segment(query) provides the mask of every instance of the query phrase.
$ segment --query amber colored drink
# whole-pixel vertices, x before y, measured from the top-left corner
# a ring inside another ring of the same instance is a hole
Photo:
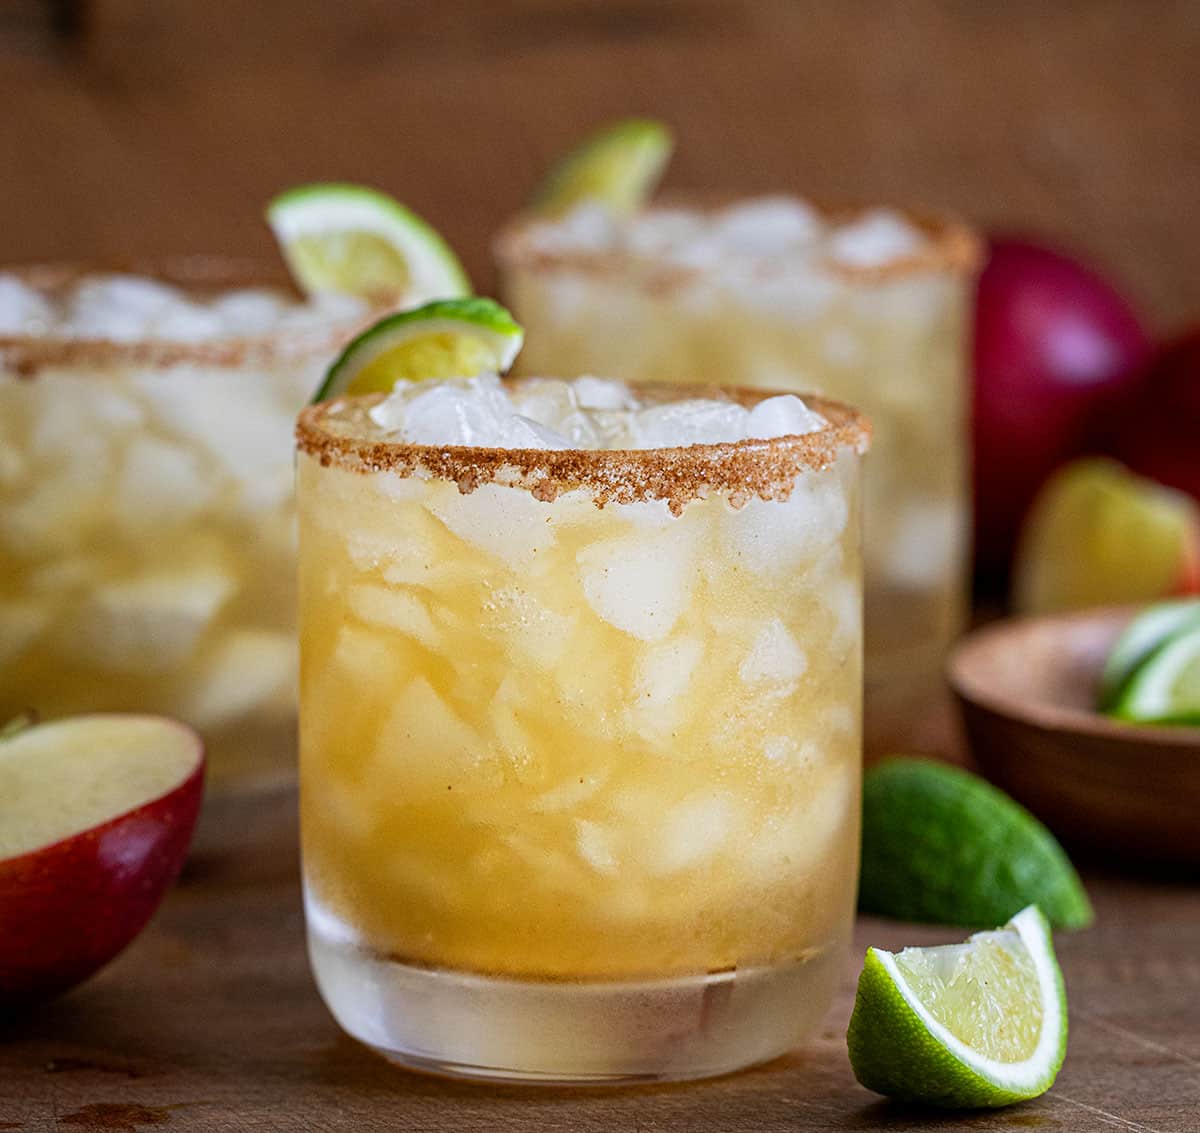
[[[349,399],[305,410],[300,422],[302,824],[310,951],[323,996],[348,1032],[404,1064],[467,1075],[528,1080],[611,1081],[704,1076],[765,1059],[793,1046],[816,1025],[828,1004],[851,927],[857,878],[861,733],[859,465],[867,434],[854,412],[816,400],[824,424],[809,435],[674,448],[533,450],[423,446],[390,439],[369,415],[378,399]],[[571,387],[533,382],[543,406]],[[572,402],[567,412],[612,421]]]
[[[930,704],[940,693],[944,650],[962,626],[966,603],[966,553],[970,527],[967,425],[969,414],[968,337],[977,248],[973,235],[957,222],[915,219],[891,210],[819,211],[792,197],[746,199],[723,207],[656,205],[631,218],[614,220],[587,206],[559,221],[518,221],[496,245],[506,301],[529,333],[519,364],[528,373],[620,375],[631,381],[719,382],[730,373],[747,386],[814,391],[855,404],[871,416],[875,431],[865,486],[866,730],[868,751],[885,752],[914,742]]]

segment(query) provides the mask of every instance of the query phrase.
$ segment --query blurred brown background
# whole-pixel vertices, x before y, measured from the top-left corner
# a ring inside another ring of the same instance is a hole
[[[660,116],[676,126],[680,145],[668,182],[675,187],[797,188],[825,198],[866,198],[952,208],[993,227],[1051,233],[1117,274],[1155,324],[1168,327],[1200,311],[1200,2],[1061,0],[840,0],[836,3],[730,0],[479,0],[435,4],[369,0],[0,0],[0,210],[0,260],[187,251],[273,252],[259,213],[269,195],[293,182],[335,178],[377,183],[425,213],[459,248],[481,287],[491,283],[487,236],[524,198],[548,162],[595,123],[632,112]]]

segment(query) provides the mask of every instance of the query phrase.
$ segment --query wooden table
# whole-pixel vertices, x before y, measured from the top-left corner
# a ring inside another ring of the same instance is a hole
[[[709,1083],[619,1091],[497,1088],[444,1082],[395,1069],[341,1034],[318,998],[308,972],[294,856],[289,843],[257,857],[251,869],[194,871],[172,894],[148,931],[122,958],[89,985],[21,1020],[0,1020],[0,1130],[138,1130],[159,1124],[169,1131],[346,1130],[450,1131],[535,1130],[910,1130],[1019,1129],[1193,1133],[1200,1129],[1200,890],[1193,886],[1091,877],[1098,917],[1095,928],[1058,940],[1070,996],[1071,1040],[1067,1061],[1054,1091],[1040,1100],[996,1113],[964,1116],[917,1112],[883,1102],[856,1084],[847,1061],[844,1036],[862,951],[870,943],[891,947],[956,939],[957,933],[862,918],[838,997],[818,1038],[805,1050],[764,1067]]]

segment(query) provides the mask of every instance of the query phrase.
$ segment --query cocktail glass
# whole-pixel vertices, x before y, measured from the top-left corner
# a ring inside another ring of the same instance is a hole
[[[798,1044],[818,1024],[830,1001],[851,929],[857,882],[861,748],[861,586],[858,473],[868,427],[852,409],[812,398],[826,425],[809,435],[673,448],[533,450],[418,445],[391,441],[368,414],[379,398],[360,396],[308,407],[299,418],[302,835],[309,952],[321,994],[346,1032],[397,1062],[441,1073],[526,1081],[610,1082],[703,1077],[768,1059]],[[698,392],[666,386],[641,395],[662,405]],[[749,406],[764,395],[735,392]]]
[[[295,415],[315,388],[331,355],[370,313],[361,301],[340,299],[307,303],[256,267],[225,261],[189,258],[122,273],[64,266],[28,268],[0,276],[0,720],[31,707],[46,716],[97,710],[159,711],[181,717],[200,729],[208,746],[209,802],[201,827],[200,846],[212,848],[255,835],[241,800],[262,799],[295,780],[295,531],[291,434]]]
[[[940,690],[942,655],[964,620],[969,528],[967,343],[978,245],[973,233],[957,222],[880,210],[819,211],[793,198],[766,198],[713,207],[694,203],[651,207],[628,220],[615,220],[586,205],[560,220],[518,219],[501,235],[496,246],[505,299],[529,334],[518,365],[522,373],[618,374],[632,381],[718,382],[730,373],[749,386],[818,392],[860,406],[872,419],[876,435],[866,473],[866,741],[869,754],[913,742]]]

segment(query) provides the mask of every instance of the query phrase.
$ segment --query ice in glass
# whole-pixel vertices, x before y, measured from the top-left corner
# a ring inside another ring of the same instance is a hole
[[[954,222],[922,220],[884,209],[820,211],[793,197],[767,197],[708,207],[692,204],[654,206],[622,220],[593,204],[580,205],[559,220],[521,220],[504,232],[496,245],[506,301],[529,334],[519,365],[528,373],[614,373],[635,381],[718,381],[730,373],[749,386],[819,392],[858,405],[871,416],[876,434],[866,474],[866,661],[868,750],[906,743],[940,678],[941,655],[963,619],[969,518],[966,430],[968,412],[967,333],[978,247],[972,233]]]
[[[394,395],[345,398],[306,409],[299,421],[302,838],[310,955],[324,999],[348,1033],[404,1064],[481,1077],[585,1082],[702,1077],[766,1059],[802,1041],[827,1009],[852,924],[857,876],[861,747],[861,584],[858,468],[869,430],[857,413],[829,400],[712,389],[630,388],[616,381],[528,379],[511,386],[488,377],[400,386]]]
[[[32,706],[45,716],[92,710],[162,711],[198,726],[208,745],[210,798],[255,790],[295,774],[295,539],[291,434],[296,413],[312,393],[329,358],[368,314],[362,302],[342,296],[306,301],[282,288],[262,285],[245,265],[186,259],[140,275],[50,266],[0,274],[0,720]]]

